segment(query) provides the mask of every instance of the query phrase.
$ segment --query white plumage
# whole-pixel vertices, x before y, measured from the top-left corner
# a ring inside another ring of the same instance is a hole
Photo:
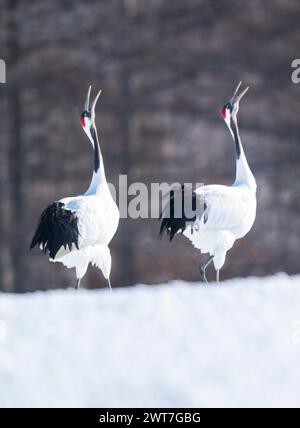
[[[72,252],[65,250],[62,246],[55,258],[49,260],[55,262],[62,262],[66,267],[70,268],[74,267],[76,270],[76,277],[80,280],[85,274],[89,263],[98,267],[104,275],[105,279],[109,280],[111,268],[111,257],[108,245],[114,236],[118,226],[119,218],[119,211],[110,193],[107,183],[103,183],[94,195],[85,195],[77,197],[66,198],[59,200],[64,204],[66,209],[71,211],[78,219],[78,223],[79,237],[78,242],[79,250],[77,250],[73,244]]]
[[[85,132],[92,144],[94,152],[94,171],[90,186],[84,195],[64,198],[49,206],[42,214],[38,228],[31,244],[31,248],[37,244],[46,252],[49,251],[50,261],[63,263],[68,268],[76,268],[77,288],[79,288],[81,278],[85,275],[89,264],[97,266],[102,272],[110,287],[111,255],[108,246],[117,229],[119,221],[119,212],[116,204],[112,197],[106,180],[102,156],[100,150],[95,122],[95,107],[101,91],[97,95],[89,108],[90,86],[88,93],[84,111],[81,116],[81,123]]]
[[[232,98],[222,109],[221,113],[231,133],[235,144],[236,154],[236,179],[232,186],[218,185],[209,185],[198,188],[193,193],[193,197],[200,199],[204,202],[204,208],[190,221],[186,217],[180,222],[173,217],[168,218],[162,215],[161,233],[165,231],[173,238],[174,234],[180,231],[203,253],[209,253],[209,259],[200,267],[201,278],[206,282],[205,269],[212,260],[217,272],[217,281],[219,277],[219,271],[225,263],[226,253],[233,245],[236,239],[244,237],[250,230],[255,220],[256,214],[256,182],[247,162],[238,131],[237,118],[239,102],[248,89],[247,87],[239,96],[238,94],[241,82],[236,89]],[[174,199],[169,203],[174,205]],[[169,206],[167,211],[172,213]]]
[[[210,185],[196,190],[195,193],[201,195],[204,199],[207,206],[206,210],[207,220],[204,224],[204,217],[197,218],[198,230],[196,225],[193,226],[193,234],[190,226],[184,231],[184,235],[192,242],[195,247],[199,249],[204,253],[209,253],[213,258],[214,265],[217,270],[221,269],[225,261],[226,253],[233,245],[235,240],[244,237],[249,231],[254,223],[256,210],[256,204],[255,193],[250,190],[247,185],[241,185],[229,187],[218,185]]]

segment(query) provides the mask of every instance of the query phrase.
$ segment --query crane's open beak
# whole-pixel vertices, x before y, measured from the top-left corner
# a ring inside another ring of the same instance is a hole
[[[91,84],[88,89],[87,95],[84,107],[84,110],[88,112],[95,112],[95,108],[100,95],[102,91],[103,90],[99,90],[99,91],[96,96],[92,103],[90,105]]]
[[[242,84],[242,80],[237,86],[231,99],[230,102],[232,105],[233,107],[236,103],[238,105],[240,101],[249,89],[250,88],[249,86],[244,89],[239,95],[238,93],[240,88]]]
[[[84,107],[84,111],[89,111],[90,101],[91,85],[90,85],[88,89],[88,91]]]
[[[96,105],[102,91],[101,89],[100,89],[91,105],[91,111],[94,112],[95,110]]]

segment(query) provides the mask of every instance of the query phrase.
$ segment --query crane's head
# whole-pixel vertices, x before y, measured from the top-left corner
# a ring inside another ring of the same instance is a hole
[[[90,139],[92,129],[95,128],[95,110],[96,104],[101,93],[100,89],[92,103],[90,105],[90,100],[91,86],[89,86],[89,87],[84,107],[84,109],[80,117],[80,122],[84,130]]]
[[[222,107],[221,112],[220,110],[221,115],[227,124],[229,125],[231,118],[235,119],[237,115],[239,108],[239,103],[243,96],[245,95],[249,88],[249,86],[245,88],[242,92],[238,93],[242,82],[239,82],[239,83],[236,88],[233,95],[229,101]]]

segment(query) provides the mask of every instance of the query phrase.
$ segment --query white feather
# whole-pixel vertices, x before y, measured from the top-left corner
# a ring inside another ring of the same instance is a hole
[[[108,246],[117,229],[119,221],[119,212],[117,206],[112,197],[108,187],[103,184],[97,193],[92,195],[83,195],[75,197],[62,198],[60,202],[64,203],[66,208],[73,212],[78,219],[79,241],[78,240],[79,251],[73,244],[71,252],[61,247],[54,260],[49,259],[54,262],[61,262],[68,268],[75,268],[77,278],[81,279],[85,274],[89,264],[97,266],[102,271],[105,278],[109,278],[111,267],[111,258]]]
[[[214,264],[216,269],[220,269],[223,265],[225,261],[226,252],[233,246],[235,240],[241,238],[247,234],[254,223],[256,211],[256,201],[255,192],[246,185],[231,186],[215,185],[209,185],[196,189],[195,193],[204,197],[205,203],[207,207],[206,212],[206,216],[202,216],[196,220],[193,226],[193,233],[190,226],[184,231],[184,235],[191,241],[193,245],[204,253],[208,253],[214,256]],[[208,218],[204,223],[204,217]]]

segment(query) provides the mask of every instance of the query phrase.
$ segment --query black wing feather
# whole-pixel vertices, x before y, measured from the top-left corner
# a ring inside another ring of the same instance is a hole
[[[159,235],[162,236],[165,231],[169,237],[170,241],[172,241],[177,232],[181,231],[182,234],[188,225],[193,225],[198,215],[200,219],[204,211],[204,224],[207,220],[207,207],[204,200],[201,206],[201,212],[197,211],[197,215],[196,214],[189,216],[186,215],[184,207],[186,206],[185,201],[187,197],[191,197],[192,199],[191,207],[193,212],[196,212],[197,208],[197,203],[200,199],[200,196],[198,195],[190,189],[187,192],[184,185],[181,185],[180,188],[170,190],[168,201],[166,205],[160,214],[161,223]],[[175,216],[175,206],[181,206],[181,211],[180,215]],[[181,205],[176,205],[177,198],[181,200]]]
[[[73,243],[79,250],[78,243],[79,234],[78,225],[78,219],[72,211],[65,209],[65,205],[61,202],[55,202],[46,208],[41,215],[37,229],[33,237],[30,247],[30,249],[34,248],[36,245],[41,246],[44,253],[49,252],[50,258],[54,259],[61,246],[67,247],[71,251]]]

